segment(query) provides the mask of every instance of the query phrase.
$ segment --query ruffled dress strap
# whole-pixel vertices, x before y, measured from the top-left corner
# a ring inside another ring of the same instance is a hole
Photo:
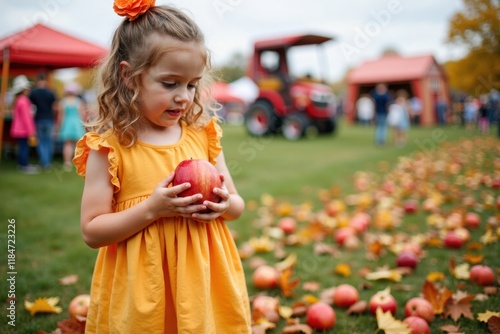
[[[118,175],[119,156],[115,148],[107,139],[112,138],[108,136],[102,137],[104,136],[94,132],[88,132],[76,143],[75,154],[73,160],[74,166],[75,164],[77,174],[85,178],[86,174],[86,169],[88,157],[91,150],[99,151],[103,150],[107,151],[107,157],[110,164],[109,171],[111,178],[111,182],[115,188],[114,193],[118,192],[121,187]]]
[[[215,165],[216,163],[216,158],[220,153],[222,151],[222,147],[220,141],[222,137],[223,133],[221,128],[218,122],[216,117],[212,117],[208,123],[205,128],[205,131],[207,135],[208,140],[208,144],[209,162]]]

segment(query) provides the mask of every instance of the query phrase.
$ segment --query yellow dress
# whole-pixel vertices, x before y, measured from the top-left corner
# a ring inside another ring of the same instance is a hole
[[[99,249],[91,285],[91,303],[85,333],[116,333],[123,334],[156,333],[207,333],[238,334],[251,332],[249,303],[241,260],[229,229],[221,218],[209,223],[202,223],[181,217],[159,219],[127,240]],[[120,146],[116,137],[89,132],[78,142],[74,160],[78,173],[84,177],[87,159],[90,150],[109,149],[108,158],[111,165],[109,170],[114,188],[113,210],[118,211],[124,210],[146,199],[158,183],[170,173],[184,159],[205,159],[215,164],[215,158],[222,149],[220,142],[223,133],[213,118],[206,128],[198,130],[182,122],[182,136],[176,144],[163,146],[153,145],[139,141],[132,149]]]

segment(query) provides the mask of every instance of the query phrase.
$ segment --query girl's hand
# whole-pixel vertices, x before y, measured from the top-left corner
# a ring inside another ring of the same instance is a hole
[[[184,183],[176,186],[168,187],[172,182],[174,177],[174,171],[168,177],[163,180],[156,186],[151,195],[147,200],[149,209],[151,213],[155,218],[180,216],[188,218],[192,218],[193,213],[200,211],[206,210],[207,206],[203,204],[192,204],[194,203],[202,198],[202,194],[197,194],[185,197],[177,197],[177,195],[191,186],[189,183]]]
[[[218,203],[214,202],[211,202],[207,200],[203,202],[204,206],[211,212],[205,213],[201,212],[197,212],[193,213],[191,217],[197,220],[206,222],[214,220],[219,217],[223,215],[229,208],[231,203],[230,199],[231,197],[229,192],[225,185],[224,180],[223,174],[220,174],[221,181],[222,183],[221,188],[214,188],[213,193],[220,197],[220,201]]]

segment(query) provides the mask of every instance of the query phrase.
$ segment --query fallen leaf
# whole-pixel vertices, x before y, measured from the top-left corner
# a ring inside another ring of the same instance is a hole
[[[368,302],[362,300],[357,302],[352,305],[346,310],[346,314],[348,315],[353,314],[360,314],[365,313],[368,309]]]
[[[441,281],[444,280],[445,276],[442,272],[432,272],[427,275],[426,280],[427,280],[431,282]]]
[[[471,264],[477,264],[482,262],[484,258],[484,255],[476,255],[467,253],[467,254],[464,255],[464,260]]]
[[[287,306],[281,306],[281,304],[278,308],[278,312],[281,317],[285,319],[286,319],[290,318],[293,314],[293,310],[291,307]]]
[[[62,285],[70,285],[75,284],[78,280],[78,275],[74,274],[70,275],[68,275],[59,279],[59,283]]]
[[[450,260],[450,270],[453,276],[458,279],[468,280],[470,276],[470,272],[469,270],[470,266],[468,263],[464,263],[456,266],[453,260],[454,259]]]
[[[300,278],[292,278],[293,273],[293,269],[290,267],[282,271],[278,281],[280,289],[281,289],[282,293],[285,297],[290,297],[294,296],[293,290],[297,288],[300,282]]]
[[[274,267],[279,271],[283,271],[287,269],[291,268],[295,265],[297,261],[297,257],[295,253],[291,253],[286,259],[280,262],[276,263]]]
[[[477,318],[480,321],[484,322],[488,322],[489,318],[493,316],[495,316],[500,317],[500,312],[494,312],[487,310],[486,312],[482,313],[478,313]]]
[[[303,333],[307,334],[311,334],[313,333],[313,329],[309,326],[306,324],[293,324],[284,327],[282,333],[286,334]]]
[[[407,324],[399,320],[395,319],[390,311],[384,312],[379,306],[376,310],[376,317],[379,330],[383,330],[385,334],[411,334],[411,329],[408,328]]]
[[[488,328],[492,334],[500,334],[500,317],[496,316],[493,316],[489,318],[488,323]]]
[[[486,286],[488,287],[484,287],[483,292],[487,295],[496,295],[498,292],[498,288],[493,286]]]
[[[468,295],[456,301],[451,298],[451,303],[448,304],[446,308],[445,316],[450,317],[456,322],[461,316],[471,319],[475,319],[471,311],[471,306],[470,302],[474,299],[475,295]]]
[[[460,326],[450,325],[445,325],[440,327],[441,330],[449,334],[466,334],[462,332],[458,332],[460,331]]]
[[[368,280],[382,280],[384,279],[392,281],[397,282],[401,281],[402,277],[402,275],[400,271],[396,269],[394,269],[388,270],[387,269],[383,270],[377,271],[369,273],[364,277]]]
[[[314,281],[310,281],[308,282],[304,282],[302,286],[302,288],[305,292],[306,291],[314,292],[319,290],[321,286],[320,283]]]
[[[55,297],[47,298],[43,297],[41,298],[37,298],[34,302],[24,301],[25,308],[29,311],[32,316],[38,313],[57,313],[57,314],[62,312],[62,308],[57,306],[59,301],[59,297]]]
[[[335,267],[334,272],[335,274],[346,277],[350,277],[351,275],[351,270],[349,264],[344,263],[340,263]]]
[[[447,302],[452,296],[453,292],[446,287],[444,287],[440,290],[437,289],[435,285],[431,282],[426,280],[424,283],[422,290],[423,297],[429,301],[432,304],[435,314],[443,314],[445,306]]]

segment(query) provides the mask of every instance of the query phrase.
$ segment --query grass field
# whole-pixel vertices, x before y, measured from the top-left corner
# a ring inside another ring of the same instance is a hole
[[[18,173],[14,162],[3,157],[0,167],[0,185],[1,215],[3,230],[0,234],[2,260],[0,260],[2,304],[0,333],[37,333],[38,329],[49,332],[57,328],[57,322],[67,317],[67,304],[76,294],[88,293],[96,252],[85,245],[81,239],[79,227],[79,210],[83,181],[78,175],[63,170],[59,160],[51,172],[34,175],[23,175]],[[311,205],[311,212],[320,212],[325,197],[345,200],[346,196],[355,192],[353,178],[356,172],[365,171],[373,174],[375,179],[380,180],[395,167],[401,157],[430,156],[443,144],[463,142],[464,138],[474,139],[477,135],[457,126],[434,128],[411,128],[407,145],[402,149],[389,144],[385,147],[376,147],[373,143],[373,129],[343,124],[335,136],[309,138],[295,142],[289,142],[280,137],[252,138],[239,126],[224,126],[223,145],[227,162],[239,191],[248,203],[247,209],[240,220],[228,223],[236,233],[239,247],[253,237],[263,236],[261,196],[268,194],[294,211],[305,203]],[[426,248],[426,254],[415,271],[400,282],[373,281],[369,284],[357,273],[360,268],[374,268],[386,264],[394,268],[394,254],[389,254],[374,262],[366,259],[363,244],[358,250],[348,251],[342,249],[339,257],[314,254],[314,244],[298,246],[284,246],[285,254],[295,253],[298,259],[294,275],[303,282],[314,281],[319,283],[321,288],[315,292],[305,292],[300,285],[295,297],[283,298],[278,289],[263,292],[274,296],[280,296],[282,305],[290,305],[307,293],[318,296],[322,290],[344,283],[367,287],[360,290],[361,299],[367,300],[375,292],[390,285],[400,306],[395,318],[402,319],[404,302],[412,296],[418,295],[427,274],[433,270],[445,273],[444,284],[454,291],[460,289],[479,294],[481,289],[451,275],[448,268],[450,258],[460,263],[467,249],[451,250],[439,247]],[[9,284],[6,273],[13,270],[8,268],[7,245],[7,224],[15,219],[15,296],[16,308],[15,329],[7,324]],[[377,328],[376,319],[370,315],[347,316],[344,310],[336,308],[337,320],[334,333],[373,333]],[[60,297],[61,314],[39,314],[33,317],[24,308],[24,300],[33,301],[38,297],[56,297]],[[460,325],[463,333],[488,333],[487,324],[462,317],[456,322],[449,318],[438,316],[432,324],[432,333],[440,333],[439,327],[446,324]],[[428,213],[420,211],[417,215],[405,216],[399,231],[407,233],[423,233],[427,228]],[[499,151],[481,154],[482,147],[477,147],[479,155],[470,160],[476,163],[474,167],[492,175],[494,170],[493,159],[499,157]],[[485,246],[481,251],[483,262],[499,271],[500,267],[500,244],[496,242]],[[472,302],[472,314],[489,311],[500,312],[500,293],[483,302]],[[471,240],[477,241],[485,233],[485,221],[499,212],[485,207],[473,207],[482,216],[483,228],[471,232]],[[467,195],[468,188],[460,188],[460,193],[442,205],[443,212],[449,212],[457,206],[462,207],[459,196]],[[470,196],[479,200],[487,193],[499,197],[499,191],[480,185],[470,191]],[[333,270],[338,263],[351,263],[353,273],[349,278],[334,274]],[[252,269],[250,258],[244,262],[250,296],[262,292],[255,289],[251,282]],[[61,285],[58,279],[72,274],[78,275],[78,282],[71,285]],[[270,264],[279,261],[272,252],[256,254]],[[280,333],[285,322],[282,318],[275,330],[267,333]],[[271,216],[271,226],[279,217],[279,213]],[[328,238],[323,243],[334,245],[333,238]],[[300,226],[306,226],[308,222],[302,221]],[[347,211],[352,213],[353,208],[348,206]],[[491,135],[490,142],[496,140]]]

